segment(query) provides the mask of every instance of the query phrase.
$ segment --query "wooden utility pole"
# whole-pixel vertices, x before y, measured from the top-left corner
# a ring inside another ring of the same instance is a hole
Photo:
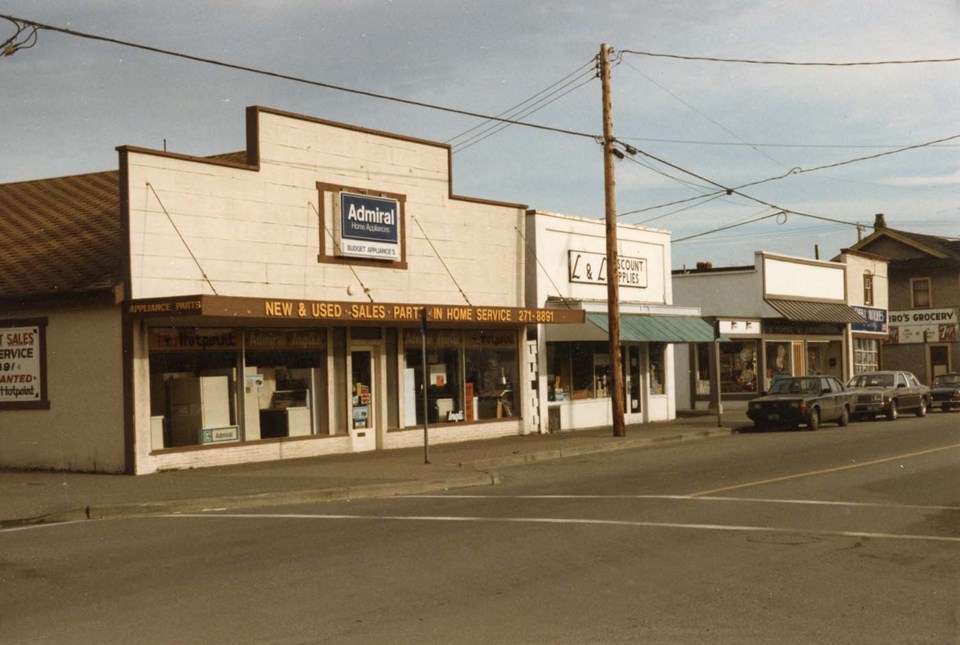
[[[624,396],[620,344],[619,288],[617,256],[617,226],[614,160],[615,162],[609,63],[611,48],[606,44],[602,44],[599,59],[603,100],[604,176],[605,184],[606,257],[607,261],[608,332],[610,363],[610,391],[612,408],[613,435],[618,437],[625,436],[624,411]]]

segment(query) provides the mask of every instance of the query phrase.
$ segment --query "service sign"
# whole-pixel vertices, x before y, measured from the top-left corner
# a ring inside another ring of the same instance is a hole
[[[343,256],[394,261],[401,259],[400,240],[400,200],[362,195],[343,191],[339,193],[338,242],[337,254]]]
[[[605,253],[599,253],[569,250],[568,254],[570,282],[605,285],[607,281],[607,257]],[[622,287],[647,288],[647,261],[643,258],[617,255],[617,267],[618,285]]]
[[[42,401],[43,395],[41,384],[42,375],[41,334],[40,326],[27,325],[0,327],[0,404],[34,404]]]

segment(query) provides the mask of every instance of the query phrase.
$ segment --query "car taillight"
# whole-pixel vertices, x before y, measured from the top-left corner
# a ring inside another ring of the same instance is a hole
[[[802,399],[799,403],[799,408],[801,409],[805,409],[807,406],[807,402],[803,400]]]

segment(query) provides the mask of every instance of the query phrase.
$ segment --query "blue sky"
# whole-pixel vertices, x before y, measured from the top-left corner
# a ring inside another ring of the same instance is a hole
[[[616,49],[710,57],[832,62],[960,58],[960,2],[956,0],[886,1],[727,1],[542,2],[429,0],[209,1],[0,1],[0,13],[81,31],[304,78],[484,114],[499,114],[563,79],[557,99],[525,118],[532,122],[599,136],[602,127],[600,84],[590,71],[602,42]],[[869,226],[881,211],[891,227],[929,234],[960,237],[960,140],[789,177],[742,190],[759,201],[846,224],[789,215],[774,218],[775,209],[734,194],[653,208],[751,182],[960,134],[960,63],[855,67],[794,67],[690,61],[624,54],[612,70],[614,130],[618,139],[703,179],[640,156],[617,163],[617,207],[621,220],[673,231],[674,269],[706,259],[718,266],[750,264],[756,250],[827,259],[857,240],[856,222]],[[244,148],[244,106],[255,104],[456,145],[453,166],[456,194],[521,203],[545,210],[599,218],[604,213],[601,147],[592,139],[514,126],[493,133],[480,129],[458,138],[481,120],[269,78],[44,31],[34,47],[0,59],[1,183],[116,168],[116,145],[137,145],[205,156]],[[13,25],[0,19],[0,40],[14,34]],[[766,216],[762,221],[706,235],[700,234]],[[480,133],[486,137],[470,146],[468,136]]]

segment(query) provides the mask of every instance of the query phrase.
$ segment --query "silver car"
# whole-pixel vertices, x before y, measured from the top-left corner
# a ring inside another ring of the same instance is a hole
[[[919,418],[925,416],[930,404],[930,389],[921,383],[910,371],[889,370],[859,374],[849,380],[847,387],[856,391],[852,416],[870,418],[881,415],[890,420],[895,420],[901,412],[914,411]]]

